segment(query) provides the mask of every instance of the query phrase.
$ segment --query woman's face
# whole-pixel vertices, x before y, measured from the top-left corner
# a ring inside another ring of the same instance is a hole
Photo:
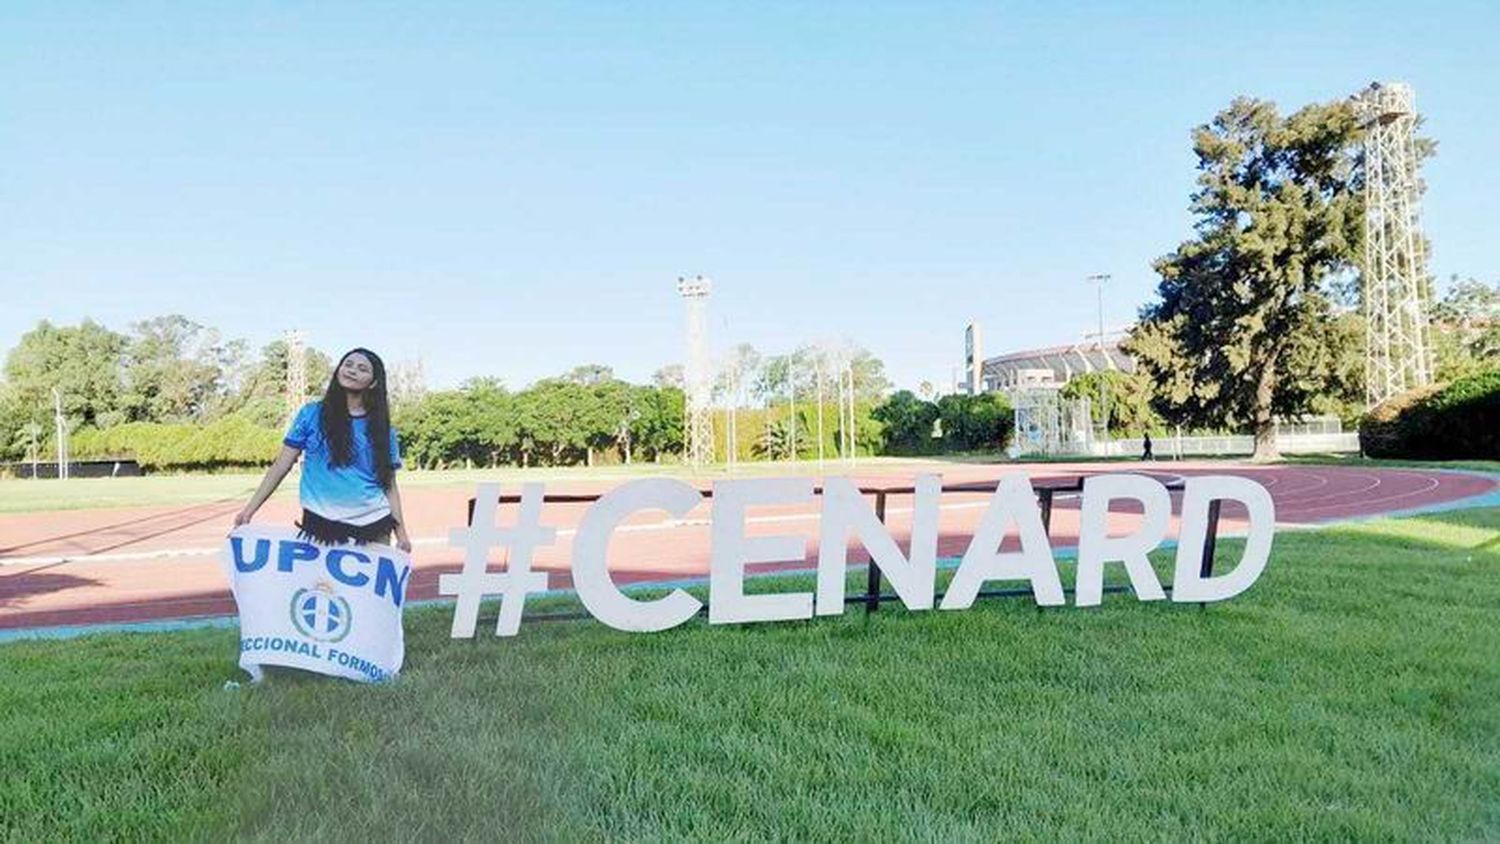
[[[345,357],[339,367],[337,374],[338,383],[347,391],[356,392],[361,392],[367,389],[373,384],[375,376],[373,364],[368,357],[361,353],[356,352]]]

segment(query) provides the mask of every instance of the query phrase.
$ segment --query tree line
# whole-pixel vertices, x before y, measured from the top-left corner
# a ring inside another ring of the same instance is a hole
[[[55,402],[59,402],[70,430],[82,435],[85,448],[100,432],[113,431],[115,440],[139,441],[157,428],[164,430],[160,439],[180,439],[205,427],[231,420],[234,430],[279,426],[286,413],[287,344],[278,340],[253,353],[244,340],[225,340],[218,331],[176,314],[135,322],[123,333],[88,319],[71,326],[41,321],[7,353],[0,382],[0,458],[22,459],[52,443]],[[332,369],[327,355],[308,348],[304,363],[310,385],[320,386]]]
[[[224,340],[219,332],[177,314],[134,323],[122,333],[88,320],[70,327],[40,322],[6,356],[0,388],[0,459],[45,460],[54,454],[53,389],[60,395],[73,459],[134,458],[148,471],[210,469],[262,466],[275,455],[287,416],[288,346],[279,339],[252,353],[242,340]],[[432,391],[389,373],[393,418],[407,465],[424,468],[582,465],[680,460],[684,450],[686,401],[679,366],[662,367],[648,384],[628,383],[603,364],[585,364],[514,391],[495,378],[475,376],[454,389]],[[910,453],[1002,447],[1010,418],[997,422],[998,405],[949,397],[920,414],[921,431],[893,409],[914,398],[909,392],[892,395],[882,360],[857,345],[807,345],[782,355],[765,355],[742,343],[720,360],[713,386],[716,460],[770,460],[842,456],[852,441],[855,454]],[[303,350],[309,400],[319,395],[331,372],[330,356],[309,346]]]

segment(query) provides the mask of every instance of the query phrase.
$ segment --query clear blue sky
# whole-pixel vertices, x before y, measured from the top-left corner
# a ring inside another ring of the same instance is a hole
[[[752,2],[598,3],[8,3],[0,8],[0,347],[8,348],[40,318],[71,324],[87,315],[118,329],[147,316],[176,311],[259,345],[296,326],[327,351],[368,344],[392,360],[422,357],[434,387],[486,373],[517,387],[580,362],[606,361],[637,381],[682,355],[678,274],[712,275],[714,345],[745,340],[770,353],[813,339],[847,336],[881,355],[898,385],[945,381],[961,359],[964,323],[982,322],[987,353],[1072,341],[1096,322],[1088,273],[1112,272],[1105,321],[1125,325],[1155,286],[1149,263],[1189,234],[1190,130],[1240,93],[1273,99],[1286,108],[1349,95],[1375,78],[1411,81],[1441,154],[1429,164],[1425,212],[1436,275],[1500,276],[1500,3],[1468,3],[1081,3],[1062,10],[1043,3]]]

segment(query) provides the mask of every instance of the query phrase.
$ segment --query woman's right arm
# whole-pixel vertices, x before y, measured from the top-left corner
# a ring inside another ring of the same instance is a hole
[[[259,487],[245,507],[235,516],[234,525],[236,527],[249,523],[258,509],[275,491],[281,482],[295,464],[302,450],[289,445],[283,445],[281,452],[268,470]]]

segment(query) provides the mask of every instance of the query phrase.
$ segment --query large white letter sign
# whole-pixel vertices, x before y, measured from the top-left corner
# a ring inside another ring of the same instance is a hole
[[[1165,539],[1170,519],[1171,503],[1169,492],[1160,482],[1146,475],[1093,475],[1085,479],[1079,540],[1075,602],[1076,606],[1097,606],[1102,600],[1104,563],[1117,560],[1125,564],[1133,588],[1140,600],[1162,600],[1166,595],[1146,555]],[[1142,523],[1136,532],[1120,537],[1108,537],[1108,510],[1111,500],[1130,497],[1140,501],[1144,509]]]
[[[603,623],[620,630],[635,632],[656,632],[676,626],[693,617],[703,605],[691,595],[680,588],[657,600],[641,601],[625,596],[614,584],[607,567],[607,549],[611,535],[625,518],[641,509],[661,509],[676,517],[684,516],[702,501],[702,496],[694,487],[680,480],[658,478],[631,481],[607,493],[589,508],[578,530],[573,547],[573,571],[575,590],[586,608]]]
[[[1064,604],[1064,592],[1053,560],[1051,548],[1029,479],[1023,473],[1008,473],[1001,478],[994,495],[942,600],[941,610],[967,609],[972,605],[985,581],[999,579],[1022,579],[1030,581],[1038,604],[1052,606]],[[999,553],[999,548],[1012,518],[1016,524],[1021,547],[1019,552]]]
[[[817,566],[817,614],[836,615],[844,611],[848,540],[851,533],[857,536],[908,609],[927,610],[933,606],[941,481],[937,475],[925,474],[916,479],[909,561],[853,482],[847,478],[826,478],[821,513],[819,556]]]
[[[1176,602],[1210,602],[1228,599],[1249,588],[1264,570],[1268,561],[1275,525],[1274,504],[1269,492],[1261,485],[1247,478],[1235,476],[1204,476],[1190,478],[1186,481],[1174,575],[1172,599]],[[1246,505],[1249,519],[1244,555],[1235,569],[1227,574],[1203,578],[1200,571],[1201,553],[1206,535],[1209,503],[1213,500],[1234,500]]]
[[[811,502],[813,495],[812,479],[763,479],[719,481],[714,486],[712,507],[709,620],[711,624],[812,618],[813,594],[806,593],[745,595],[743,590],[745,563],[803,560],[805,554],[805,537],[786,535],[747,537],[744,530],[745,512],[749,506],[770,504],[791,505]]]

